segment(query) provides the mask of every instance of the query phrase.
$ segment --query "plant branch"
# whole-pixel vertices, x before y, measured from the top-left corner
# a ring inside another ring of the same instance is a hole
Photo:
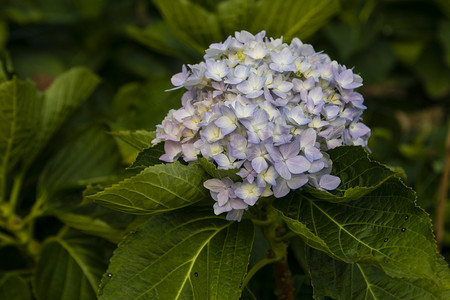
[[[444,234],[445,214],[445,206],[447,198],[448,188],[450,173],[450,121],[449,123],[445,147],[446,147],[444,168],[440,186],[438,205],[436,213],[436,225],[435,236],[437,244],[438,250],[440,251]]]
[[[293,283],[291,277],[291,272],[286,258],[282,260],[275,263],[273,267],[276,286],[275,293],[279,300],[294,300],[293,293]]]

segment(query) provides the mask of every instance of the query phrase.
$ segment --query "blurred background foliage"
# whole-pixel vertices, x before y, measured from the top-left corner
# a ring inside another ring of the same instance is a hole
[[[103,212],[79,205],[82,184],[92,183],[87,178],[109,177],[134,160],[136,152],[130,147],[104,132],[111,131],[144,129],[153,130],[170,108],[179,107],[182,91],[164,92],[171,87],[170,77],[181,70],[181,65],[197,63],[202,59],[204,49],[211,43],[221,41],[238,30],[247,30],[253,33],[266,30],[269,37],[283,36],[286,43],[295,36],[313,45],[316,50],[322,50],[340,63],[354,68],[364,79],[364,86],[359,90],[365,97],[367,109],[363,119],[372,129],[370,147],[374,158],[404,173],[407,184],[416,190],[419,204],[435,218],[446,155],[445,142],[450,123],[450,1],[444,0],[230,0],[0,0],[0,80],[14,76],[33,79],[40,91],[46,89],[56,76],[74,66],[83,65],[94,71],[103,80],[92,96],[77,111],[54,139],[39,161],[46,161],[45,166],[38,163],[31,169],[30,193],[37,193],[41,185],[54,186],[52,191],[65,203],[70,200],[74,207],[57,219],[43,219],[39,228],[62,223],[113,242],[118,241],[108,231],[93,233],[81,222],[74,221],[73,216],[84,210],[92,214],[92,220],[103,220],[101,226],[119,219],[109,214],[101,219]],[[299,262],[293,269],[299,295],[310,295],[311,291],[301,267],[301,242],[294,242],[292,259]],[[269,299],[273,289],[269,284],[258,284],[258,279],[270,277],[271,271],[263,269],[251,283],[259,292],[258,299]],[[63,168],[75,168],[82,163],[85,167],[68,179],[54,170],[62,169],[60,161],[72,156],[75,160]],[[447,204],[443,253],[450,259],[450,204]],[[262,245],[255,248],[255,258],[265,254]],[[75,159],[78,153],[83,153],[83,163]],[[115,230],[120,233],[123,227],[116,223]],[[53,209],[59,209],[57,200]]]

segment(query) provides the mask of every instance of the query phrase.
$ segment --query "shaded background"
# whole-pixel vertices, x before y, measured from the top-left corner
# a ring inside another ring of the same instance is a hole
[[[94,139],[107,139],[102,144],[109,145],[111,152],[121,154],[107,170],[113,172],[132,162],[136,153],[109,135],[91,133],[93,127],[106,131],[145,129],[153,130],[170,108],[179,107],[182,91],[163,92],[171,87],[170,77],[181,70],[181,64],[198,63],[209,44],[222,41],[237,30],[245,29],[253,33],[266,30],[267,36],[276,38],[282,35],[287,43],[295,36],[313,45],[316,51],[323,51],[340,63],[354,68],[364,79],[364,86],[358,90],[364,95],[367,108],[363,120],[373,129],[369,144],[374,158],[403,173],[407,184],[416,190],[419,204],[436,220],[436,211],[441,211],[446,219],[441,253],[450,261],[450,204],[444,209],[438,207],[438,200],[448,188],[449,182],[442,181],[446,156],[445,139],[449,135],[450,117],[450,2],[446,0],[340,0],[270,0],[96,0],[0,0],[0,57],[3,76],[9,77],[16,74],[21,78],[31,78],[42,91],[50,85],[54,77],[73,66],[82,65],[91,68],[103,81],[94,94],[77,112],[54,140],[52,146],[44,155],[47,160],[61,152],[71,139],[81,140],[79,152]],[[301,266],[300,254],[293,251],[291,257],[298,295],[311,296],[311,289]],[[270,265],[257,274],[251,283],[259,299],[271,299]],[[42,220],[39,229],[48,235],[65,221],[48,218]],[[261,237],[257,242],[255,257],[266,255],[264,242]],[[97,162],[92,158],[90,171],[95,169]],[[74,197],[73,193],[66,192],[63,198]],[[35,170],[43,168],[37,164]]]

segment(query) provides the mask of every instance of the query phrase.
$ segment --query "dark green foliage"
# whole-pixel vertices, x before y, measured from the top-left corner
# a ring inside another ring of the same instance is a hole
[[[447,0],[362,1],[354,0],[220,0],[130,0],[93,1],[81,0],[2,0],[0,15],[0,299],[128,299],[274,299],[275,280],[272,265],[258,266],[259,262],[273,259],[275,245],[286,247],[295,299],[370,299],[449,299],[450,277],[446,261],[450,256],[450,211],[447,204],[442,254],[438,254],[432,233],[446,154],[445,143],[450,113],[450,6]],[[164,163],[158,160],[164,150],[163,142],[153,146],[154,131],[169,110],[180,106],[183,90],[164,91],[171,88],[170,78],[185,64],[199,63],[207,46],[220,41],[239,29],[256,33],[264,29],[269,37],[284,37],[285,43],[297,36],[364,77],[364,86],[358,90],[365,98],[364,122],[372,129],[369,154],[361,147],[342,147],[328,151],[333,163],[333,173],[341,178],[342,184],[332,193],[306,187],[291,193],[282,199],[263,199],[260,204],[250,209],[241,223],[231,222],[213,213],[213,201],[202,183],[209,178],[236,177],[235,170],[218,170],[213,163],[201,158],[198,163]],[[270,237],[266,217],[286,227]],[[255,265],[258,272],[247,277]]]

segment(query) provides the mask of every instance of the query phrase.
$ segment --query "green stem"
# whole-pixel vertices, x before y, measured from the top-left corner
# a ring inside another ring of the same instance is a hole
[[[279,217],[278,213],[272,206],[273,199],[270,199],[262,204],[260,218],[251,218],[252,222],[256,225],[260,226],[266,239],[269,243],[270,247],[270,251],[268,252],[270,256],[260,261],[252,267],[243,281],[241,289],[245,288],[255,273],[268,264],[274,263],[274,273],[276,285],[275,293],[278,297],[278,299],[293,299],[293,289],[289,267],[287,263],[287,240],[294,235],[292,232],[285,234],[285,228]]]
[[[7,244],[13,244],[17,242],[10,236],[6,234],[0,232],[0,240],[5,242]]]
[[[28,215],[24,218],[22,222],[22,226],[24,226],[31,222],[38,217],[42,215],[43,211],[41,211],[41,207],[42,205],[45,201],[46,196],[45,195],[41,195],[36,201],[33,205]]]
[[[14,179],[14,181],[10,196],[10,201],[9,199],[10,207],[10,213],[11,215],[15,214],[16,207],[18,202],[20,191],[23,181],[25,172],[20,172]]]
[[[244,289],[247,285],[250,280],[260,269],[269,264],[277,262],[277,261],[281,259],[279,257],[276,257],[272,258],[266,258],[261,260],[252,267],[245,277],[242,284],[241,289]]]

